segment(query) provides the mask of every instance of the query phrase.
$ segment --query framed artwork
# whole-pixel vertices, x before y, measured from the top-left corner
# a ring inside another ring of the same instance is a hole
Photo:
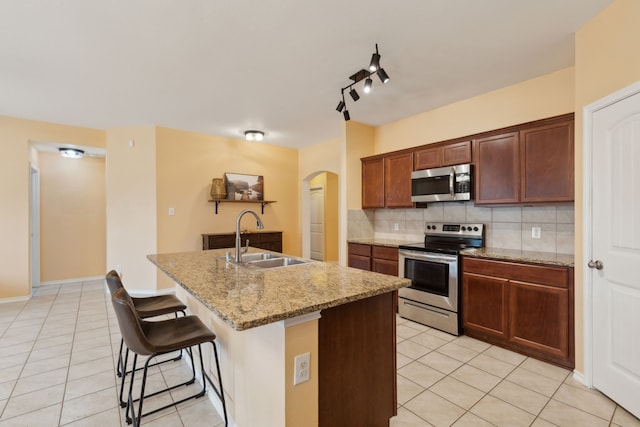
[[[232,173],[225,173],[226,200],[256,200],[260,201],[264,200],[264,191],[263,176]]]

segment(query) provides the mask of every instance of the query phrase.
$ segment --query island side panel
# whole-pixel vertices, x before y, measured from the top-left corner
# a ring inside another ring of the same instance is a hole
[[[319,426],[353,425],[374,427],[379,426],[388,427],[390,418],[396,414],[396,346],[395,327],[396,322],[394,292],[384,294],[321,311],[319,326]]]

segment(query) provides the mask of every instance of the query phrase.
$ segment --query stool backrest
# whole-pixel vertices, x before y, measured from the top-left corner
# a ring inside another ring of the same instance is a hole
[[[119,275],[115,270],[111,270],[108,274],[107,272],[106,278],[107,284],[111,295],[113,295],[115,291],[124,287],[121,281],[121,279]]]
[[[112,295],[112,303],[116,315],[123,340],[128,348],[139,355],[149,355],[153,353],[152,347],[145,334],[142,324],[144,321],[139,318],[132,300],[126,290],[123,287],[116,290]]]

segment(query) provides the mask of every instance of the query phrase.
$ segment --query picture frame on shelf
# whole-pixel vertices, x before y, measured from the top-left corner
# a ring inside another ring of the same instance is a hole
[[[224,177],[226,192],[226,199],[229,200],[264,201],[264,181],[262,175],[252,175],[226,172]]]

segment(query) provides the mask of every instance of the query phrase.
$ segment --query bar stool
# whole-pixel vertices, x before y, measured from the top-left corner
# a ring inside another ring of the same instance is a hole
[[[186,306],[178,298],[173,295],[161,295],[141,298],[130,297],[133,303],[138,316],[143,319],[169,314],[175,313],[177,318],[179,312],[185,317]],[[126,371],[126,361],[123,361],[123,351],[124,339],[121,339],[117,364],[117,375],[121,377],[120,394],[120,406],[124,408],[127,404],[123,399],[123,393],[125,381]],[[112,270],[106,276],[107,283],[111,296],[117,289],[124,289],[120,276],[116,271]],[[182,357],[182,351],[176,357],[157,362],[149,366],[154,366],[161,363],[180,360]],[[128,357],[128,348],[125,353]]]
[[[221,401],[226,426],[228,421],[217,350],[215,344],[216,335],[196,316],[192,315],[165,320],[151,322],[141,319],[137,314],[132,300],[124,288],[115,291],[112,296],[112,302],[122,336],[127,347],[134,355],[128,394],[126,415],[127,423],[139,426],[141,418],[194,398],[205,396],[207,380],[211,383],[212,388]],[[190,354],[194,378],[187,381],[145,396],[145,389],[148,370],[151,360],[157,356],[184,349]],[[195,394],[146,413],[142,412],[145,399],[181,386],[193,383],[195,376],[195,361],[190,347],[198,346],[198,351],[202,376],[202,389]],[[207,342],[211,343],[214,351],[218,381],[217,388],[211,381],[205,373],[201,345]],[[144,364],[140,394],[138,399],[133,399],[133,388],[138,356],[148,356]],[[138,402],[137,412],[134,406],[134,402]]]

